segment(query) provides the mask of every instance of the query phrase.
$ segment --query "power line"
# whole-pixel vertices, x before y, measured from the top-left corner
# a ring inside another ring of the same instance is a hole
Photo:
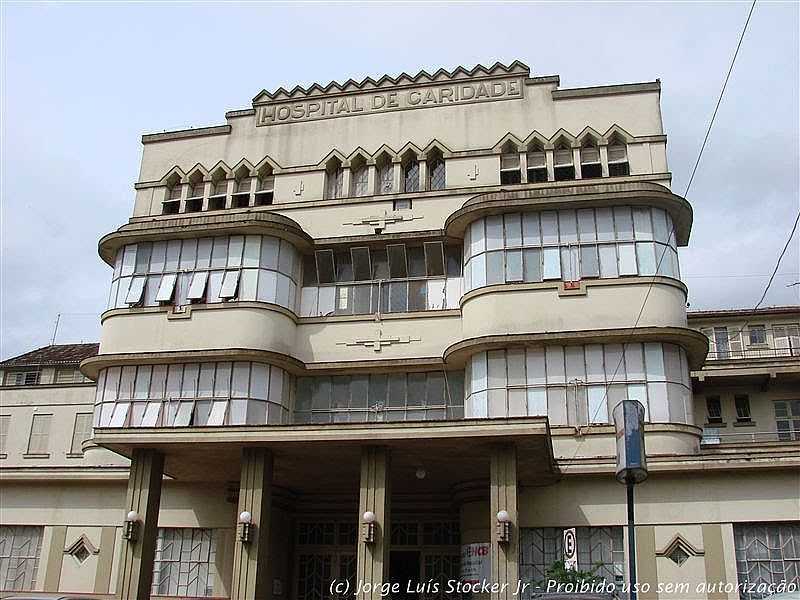
[[[590,423],[594,420],[602,406],[607,405],[607,399],[610,385],[614,383],[620,367],[624,360],[625,353],[624,349],[626,344],[635,336],[635,331],[642,316],[654,284],[659,273],[664,257],[671,246],[672,239],[677,237],[674,224],[657,263],[655,273],[649,283],[648,288],[637,316],[628,336],[628,341],[623,342],[619,360],[610,380],[606,385],[602,401],[597,407],[594,414],[589,417]],[[742,31],[722,88],[719,96],[696,161],[684,194],[684,198],[688,195],[713,126],[718,110],[720,106],[730,77],[757,0],[753,0],[752,4]],[[777,270],[777,266],[764,293],[764,297]],[[578,447],[577,445],[571,461],[577,456]],[[785,253],[785,247],[779,259],[778,264]],[[796,223],[792,231],[792,236],[797,225]]]
[[[756,4],[757,0],[753,0],[752,4],[742,31],[728,71],[704,138],[695,164],[692,171],[690,178],[683,196],[687,197],[699,165],[713,126],[717,113],[722,101],[730,77],[733,69],[748,26]]]

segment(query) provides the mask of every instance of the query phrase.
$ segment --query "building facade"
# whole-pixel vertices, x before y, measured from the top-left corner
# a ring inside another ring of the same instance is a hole
[[[800,424],[798,308],[688,314],[676,248],[688,245],[693,213],[688,201],[671,192],[658,82],[561,90],[557,76],[532,77],[526,65],[516,63],[259,93],[250,108],[228,112],[223,125],[146,136],[133,213],[124,225],[100,239],[99,252],[112,271],[99,349],[71,359],[89,381],[66,382],[41,355],[60,354],[57,346],[3,362],[4,500],[0,588],[81,591],[129,599],[164,596],[317,600],[343,597],[378,598],[382,584],[410,580],[423,586],[392,597],[452,597],[447,581],[488,579],[493,598],[511,599],[520,579],[528,598],[562,554],[561,531],[576,526],[579,567],[595,573],[623,596],[626,579],[625,491],[614,479],[615,438],[610,412],[621,399],[637,399],[644,405],[650,478],[637,489],[637,564],[642,598],[758,598],[760,591],[736,588],[743,583],[800,582]],[[502,510],[509,516],[510,540],[496,524]]]

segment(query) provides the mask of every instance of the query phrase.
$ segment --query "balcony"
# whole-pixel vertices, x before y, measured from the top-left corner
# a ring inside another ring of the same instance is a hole
[[[701,442],[701,446],[715,446],[733,444],[752,444],[768,442],[800,442],[800,429],[794,431],[787,429],[760,431],[734,432],[721,432],[721,428],[704,427]]]

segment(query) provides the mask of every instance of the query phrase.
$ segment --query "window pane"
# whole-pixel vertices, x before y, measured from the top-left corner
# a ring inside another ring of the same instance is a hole
[[[576,215],[575,211],[569,210],[562,210],[558,212],[559,222],[560,243],[569,243],[577,241],[577,236]]]
[[[370,260],[370,255],[369,248],[365,247],[351,248],[351,254],[354,280],[359,281],[370,280],[372,277],[372,268]]]
[[[616,238],[619,240],[629,240],[633,239],[633,227],[630,207],[614,207],[613,211],[616,231]]]
[[[322,250],[316,252],[316,260],[319,283],[333,283],[335,280],[334,255],[332,250]],[[277,253],[275,256],[275,265],[277,265]],[[263,253],[263,246],[262,248],[262,255]]]
[[[653,240],[653,233],[650,215],[650,208],[646,207],[633,207],[633,214],[635,240]]]
[[[486,252],[487,267],[486,274],[486,283],[491,284],[502,283],[504,279],[504,252],[501,251]]]
[[[542,276],[541,251],[538,247],[524,250],[524,282],[538,282],[542,281]]]
[[[540,212],[542,240],[543,244],[559,244],[557,214],[555,211],[545,211],[541,213]]]
[[[620,275],[637,275],[637,265],[636,260],[635,245],[630,243],[618,244],[619,260],[619,271]]]
[[[527,212],[523,214],[523,239],[524,245],[541,245],[541,237],[539,227],[539,214],[535,212]]]
[[[577,211],[578,231],[580,241],[595,241],[597,238],[594,219],[594,211],[591,209],[581,209]]]
[[[522,243],[522,234],[521,213],[504,214],[505,243],[506,247],[511,247],[520,246]]]
[[[445,274],[445,268],[443,248],[441,242],[426,242],[424,245],[426,272],[427,276],[440,276]]]
[[[387,248],[389,263],[389,272],[391,278],[404,278],[408,276],[407,260],[406,255],[406,246],[402,244],[396,245],[388,245]]]
[[[484,230],[484,218],[471,223],[470,228],[470,249],[469,256],[475,256],[486,249],[486,242]]]
[[[580,246],[580,273],[582,278],[599,277],[599,266],[597,250],[597,246],[593,245]]]
[[[198,240],[183,240],[182,249],[180,259],[180,269],[185,270],[193,270],[195,267],[197,254]]]
[[[408,277],[424,277],[426,274],[425,258],[424,251],[422,246],[411,246],[406,248],[408,265]]]
[[[262,236],[260,267],[267,269],[278,269],[278,259],[280,240],[269,236]],[[333,273],[333,269],[332,264],[333,260],[332,255],[332,251],[322,251],[323,252],[331,252],[330,260],[331,264],[330,273]]]
[[[506,281],[510,282],[523,280],[523,265],[522,250],[510,250],[506,252]]]
[[[596,211],[596,216],[598,240],[605,241],[614,240],[614,229],[611,208],[598,208]]]
[[[487,250],[503,248],[503,237],[502,216],[492,216],[486,218],[486,246]]]
[[[651,242],[636,242],[636,250],[639,274],[642,275],[654,275],[656,272],[656,264],[655,245]]]
[[[563,347],[557,346],[546,346],[545,351],[547,374],[547,385],[562,383],[566,382]]]
[[[614,244],[604,244],[599,246],[600,272],[600,276],[603,278],[613,278],[618,276],[616,249]]]
[[[561,277],[559,247],[548,247],[544,248],[543,255],[544,260],[543,279],[558,279]]]
[[[228,238],[221,236],[213,238],[213,246],[211,258],[211,267],[216,268],[225,267],[227,263]]]

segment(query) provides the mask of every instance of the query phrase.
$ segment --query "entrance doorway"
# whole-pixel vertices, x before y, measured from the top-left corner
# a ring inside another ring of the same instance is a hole
[[[421,567],[420,562],[421,552],[410,550],[390,550],[389,573],[390,580],[392,584],[399,584],[399,591],[392,594],[392,600],[418,600],[419,596],[418,592],[416,591],[420,578]]]

